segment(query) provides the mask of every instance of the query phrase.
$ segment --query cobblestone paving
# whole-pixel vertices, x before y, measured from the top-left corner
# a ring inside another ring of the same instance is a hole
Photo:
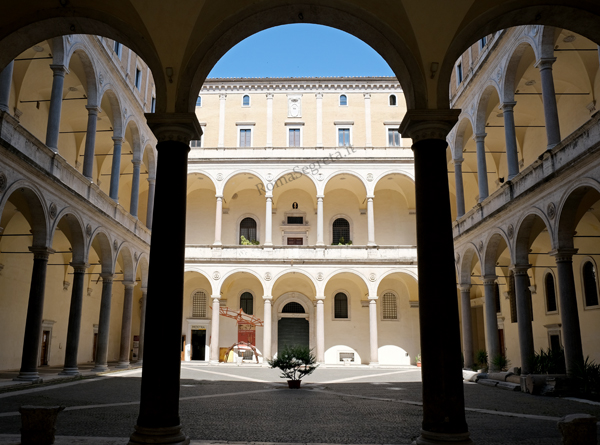
[[[180,413],[184,431],[193,439],[207,441],[354,444],[411,443],[419,434],[422,414],[420,372],[414,369],[319,369],[304,383],[302,390],[289,390],[273,370],[260,368],[212,367],[185,366],[182,370]],[[19,434],[20,417],[14,414],[20,405],[63,405],[69,407],[58,417],[57,434],[64,436],[87,436],[123,438],[122,444],[132,431],[137,417],[140,386],[139,371],[130,372],[122,377],[101,377],[71,385],[48,386],[37,392],[20,391],[0,394],[0,444],[13,443],[7,434]],[[464,384],[469,429],[475,444],[559,445],[560,441],[555,419],[573,413],[588,413],[600,417],[600,407],[567,400],[531,396],[473,384]],[[56,443],[70,443],[63,438]],[[530,419],[527,415],[544,417]],[[484,413],[472,410],[489,410]]]

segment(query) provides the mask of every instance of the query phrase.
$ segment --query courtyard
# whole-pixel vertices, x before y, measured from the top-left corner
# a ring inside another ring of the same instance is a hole
[[[304,380],[300,390],[290,390],[275,370],[263,367],[226,365],[212,366],[184,362],[181,371],[180,413],[183,428],[193,443],[224,442],[378,444],[409,444],[419,436],[422,417],[420,369],[415,367],[389,368],[350,367],[320,368]],[[84,379],[51,382],[37,386],[4,386],[0,395],[0,444],[19,444],[20,420],[18,410],[21,405],[66,406],[57,421],[57,444],[127,444],[138,414],[141,378],[141,368],[98,375],[88,374]],[[477,444],[521,444],[552,445],[561,443],[556,421],[567,414],[586,413],[600,417],[600,405],[573,400],[533,396],[464,382],[466,415],[472,439]]]

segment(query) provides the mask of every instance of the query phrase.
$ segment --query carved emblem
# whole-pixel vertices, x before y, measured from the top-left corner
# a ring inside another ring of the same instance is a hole
[[[55,219],[57,215],[57,208],[56,204],[52,202],[50,205],[49,210],[49,215],[51,219]]]
[[[317,277],[316,277],[318,281],[322,281],[324,278],[324,274],[321,272],[320,271],[317,275]]]
[[[459,263],[460,261],[460,254],[457,254],[456,257],[456,263]]]
[[[479,245],[479,251],[482,252],[483,250],[484,245],[482,240],[480,240]]]
[[[299,96],[288,96],[288,117],[301,117],[301,97]]]
[[[114,249],[117,250],[119,246],[119,244],[118,240],[115,239],[113,243]]]
[[[216,178],[218,181],[222,181],[223,179],[223,175],[222,173],[218,173],[216,176]]]
[[[269,182],[273,180],[273,175],[270,173],[269,172],[266,176],[267,181],[269,181]]]
[[[212,276],[214,280],[219,280],[221,276],[219,272],[217,271],[215,271]]]
[[[372,282],[374,282],[377,278],[376,274],[375,273],[371,273],[369,276],[369,280]]]
[[[367,181],[372,182],[374,178],[373,174],[372,173],[368,173],[366,179],[367,177]]]
[[[270,272],[266,272],[264,275],[264,279],[267,281],[270,281],[272,278],[272,274]]]
[[[547,214],[550,220],[552,220],[555,218],[556,214],[556,209],[555,204],[551,202],[551,203],[548,204],[547,209]]]
[[[323,181],[324,177],[322,173],[320,173],[317,175],[317,179],[320,181]]]
[[[104,77],[102,73],[100,73],[99,78],[99,82],[101,86],[104,82]]]
[[[502,76],[502,68],[499,68],[496,73],[496,80],[500,80]]]
[[[91,236],[92,232],[92,228],[90,224],[87,224],[86,229],[86,234],[89,238]]]
[[[514,228],[512,224],[510,226],[509,224],[507,231],[508,237],[509,239],[513,239],[514,233]]]
[[[63,281],[63,289],[64,291],[68,291],[70,284],[71,283],[67,281]]]

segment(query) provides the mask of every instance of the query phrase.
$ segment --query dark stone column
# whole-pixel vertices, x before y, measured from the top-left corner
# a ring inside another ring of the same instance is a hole
[[[122,282],[125,288],[123,306],[121,331],[120,348],[120,354],[117,368],[123,369],[125,368],[129,368],[130,363],[129,358],[131,343],[132,317],[133,303],[133,293],[135,285],[135,282]]]
[[[83,175],[91,181],[93,180],[92,176],[94,163],[97,122],[98,113],[100,109],[99,106],[89,105],[85,107],[88,111],[88,116],[85,145],[83,169]]]
[[[150,178],[148,179],[149,185],[148,198],[147,205],[147,209],[146,226],[148,229],[152,229],[152,221],[154,205],[155,191],[155,179]]]
[[[77,264],[71,263],[74,270],[74,274],[71,299],[69,315],[68,328],[66,346],[64,367],[61,375],[80,375],[78,368],[78,350],[80,338],[81,319],[83,304],[83,296],[85,272],[88,266],[87,264]]]
[[[108,371],[107,361],[110,324],[110,317],[112,297],[113,274],[102,273],[101,276],[103,281],[102,288],[101,304],[99,317],[98,334],[96,349],[96,357],[95,366],[91,371],[100,372]]]
[[[460,110],[408,110],[399,129],[402,134],[412,138],[415,166],[418,272],[420,332],[422,363],[423,418],[421,435],[415,442],[420,445],[449,443],[464,445],[471,444],[465,418],[458,306],[456,291],[455,265],[446,152],[447,145],[446,138],[449,131],[456,122]]]
[[[455,171],[456,197],[457,218],[461,218],[465,213],[464,188],[463,184],[462,167],[463,158],[459,159],[455,159],[453,160]]]
[[[27,313],[21,367],[19,374],[14,380],[19,381],[26,381],[37,382],[41,381],[38,372],[39,354],[42,329],[47,264],[49,256],[55,251],[46,247],[30,247],[31,252],[34,254],[34,260]]]
[[[532,266],[528,264],[526,265],[516,265],[512,268],[514,273],[517,313],[519,339],[521,362],[521,375],[525,375],[530,374],[533,370],[534,344],[532,326],[532,317],[528,289],[529,284],[528,269]]]
[[[505,140],[507,157],[508,175],[508,180],[512,180],[519,172],[519,168],[518,153],[514,117],[514,107],[517,102],[505,102],[501,105],[503,113],[505,132]]]
[[[110,186],[109,195],[111,199],[118,203],[119,186],[120,178],[121,161],[122,145],[124,139],[121,137],[113,137],[112,139],[114,143],[113,147],[113,157],[111,167],[111,171]]]
[[[52,150],[58,153],[58,145],[60,121],[62,107],[64,78],[69,69],[63,65],[49,65],[53,72],[53,82],[52,86],[48,120],[46,138],[46,146]]]
[[[493,359],[505,351],[500,351],[500,347],[498,330],[497,315],[495,297],[495,288],[497,276],[483,276],[484,292],[484,296],[485,302],[484,306],[485,316],[486,340],[487,349],[490,366],[491,371],[501,371],[491,364]]]
[[[473,337],[471,313],[471,300],[470,296],[471,284],[461,284],[459,286],[461,294],[461,306],[462,328],[462,337],[463,349],[464,367],[471,369],[474,364]]]
[[[555,256],[558,277],[560,313],[562,325],[562,338],[564,349],[567,374],[571,375],[584,364],[584,360],[582,346],[581,334],[577,304],[576,292],[573,269],[572,257],[577,251],[577,249],[559,249],[550,253]]]
[[[546,149],[550,150],[561,141],[560,129],[555,91],[552,69],[552,65],[556,60],[556,58],[543,58],[536,63],[540,71],[545,122],[548,144]]]
[[[132,160],[133,166],[132,186],[131,190],[130,209],[130,214],[133,216],[138,217],[139,192],[140,182],[141,160]]]
[[[139,339],[139,344],[138,359],[137,364],[139,365],[143,364],[144,339],[145,325],[145,318],[147,295],[147,289],[142,287],[142,301],[140,318]]]
[[[14,61],[11,61],[0,73],[0,111],[10,112],[9,109],[10,94],[12,81],[12,77],[14,65]]]
[[[179,402],[183,305],[187,179],[187,164],[190,140],[199,140],[202,132],[195,113],[167,114],[145,114],[150,127],[156,136],[158,156],[151,243],[144,341],[144,358],[139,415],[135,429],[130,439],[130,444],[186,444],[190,441],[181,430],[179,414]]]

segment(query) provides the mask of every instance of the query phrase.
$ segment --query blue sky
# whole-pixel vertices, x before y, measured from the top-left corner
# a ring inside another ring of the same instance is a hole
[[[384,60],[372,48],[350,34],[324,26],[308,24],[294,24],[271,28],[251,36],[238,44],[222,57],[209,74],[209,78],[220,77],[304,77],[327,76],[393,76],[394,74]]]

